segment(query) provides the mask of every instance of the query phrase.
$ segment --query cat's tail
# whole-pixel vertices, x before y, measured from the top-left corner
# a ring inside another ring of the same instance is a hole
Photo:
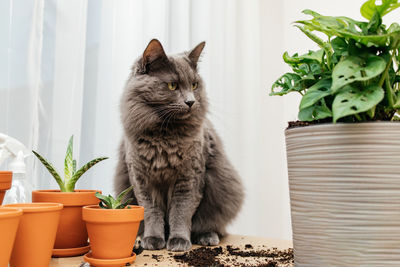
[[[215,132],[212,129],[205,139],[208,141],[208,160],[206,164],[205,183],[203,197],[197,210],[192,220],[192,231],[196,233],[215,232],[220,236],[226,235],[226,226],[238,215],[244,200],[244,189],[238,174],[227,158],[223,150],[221,141]]]

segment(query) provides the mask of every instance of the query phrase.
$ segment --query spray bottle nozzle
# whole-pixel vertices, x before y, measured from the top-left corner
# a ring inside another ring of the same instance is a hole
[[[14,171],[12,172],[15,173],[21,173],[25,174],[26,172],[26,165],[24,161],[24,155],[22,151],[19,151],[17,155],[12,161],[9,166],[10,170]]]
[[[4,161],[8,158],[13,158],[9,169],[15,173],[26,173],[26,168],[25,164],[24,159],[32,153],[21,143],[17,140],[6,135],[0,133],[0,167]]]

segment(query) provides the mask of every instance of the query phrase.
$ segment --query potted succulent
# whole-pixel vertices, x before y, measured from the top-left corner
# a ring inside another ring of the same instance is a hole
[[[71,136],[67,149],[64,167],[64,178],[63,180],[51,163],[50,163],[35,151],[33,151],[34,155],[39,159],[58,183],[60,190],[40,190],[32,192],[32,202],[51,202],[62,203],[64,206],[62,213],[53,252],[53,256],[57,257],[61,257],[82,255],[90,250],[87,232],[85,224],[82,220],[82,207],[87,205],[98,204],[98,200],[95,196],[96,190],[76,190],[75,185],[85,172],[98,163],[108,158],[106,157],[97,158],[87,163],[77,170],[77,166],[76,161],[73,157],[73,136]]]
[[[11,188],[12,182],[12,172],[10,171],[0,171],[0,205],[2,204],[6,191],[7,190]]]
[[[96,193],[96,197],[100,200],[100,204],[83,207],[83,219],[86,223],[87,228],[91,245],[91,252],[84,256],[85,261],[89,262],[93,266],[125,266],[126,263],[132,263],[137,256],[132,252],[136,238],[140,223],[144,217],[144,208],[140,206],[128,205],[131,199],[123,199],[132,189],[132,186],[120,193],[116,199],[111,196],[106,196]]]
[[[310,10],[302,11],[312,19],[296,21],[294,25],[319,46],[319,50],[309,52],[303,55],[284,53],[283,58],[293,71],[285,74],[273,84],[271,95],[284,95],[290,92],[296,92],[302,95],[299,110],[299,121],[290,123],[285,132],[286,141],[295,262],[295,266],[398,266],[400,262],[400,175],[400,124],[397,120],[400,107],[400,83],[399,62],[400,26],[396,23],[387,26],[382,23],[382,16],[400,7],[398,0],[382,0],[379,5],[373,0],[368,0],[361,6],[361,13],[368,21],[359,21],[346,17],[324,16]],[[328,37],[316,36],[315,31]]]
[[[14,243],[15,238],[20,220],[21,216],[23,212],[21,209],[15,208],[10,208],[0,207],[0,237],[1,235],[0,244],[0,266],[8,266],[9,261]]]

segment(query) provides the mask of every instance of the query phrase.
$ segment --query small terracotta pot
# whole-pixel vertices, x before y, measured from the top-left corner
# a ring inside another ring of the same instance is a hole
[[[83,207],[83,219],[86,223],[92,250],[91,257],[98,259],[118,259],[131,257],[140,222],[144,217],[144,208],[140,206],[129,205],[130,208],[120,209],[103,209],[96,205]]]
[[[54,244],[61,212],[63,205],[59,203],[26,203],[22,204],[10,204],[5,207],[11,207],[23,209],[23,214],[21,218],[14,245],[10,261],[10,267],[24,267],[31,266],[44,267],[49,265]]]
[[[102,191],[90,190],[76,190],[73,192],[60,192],[60,190],[40,190],[32,192],[32,202],[51,202],[63,204],[64,208],[61,212],[61,216],[53,252],[53,256],[75,256],[82,255],[89,251],[88,240],[88,236],[85,223],[82,219],[82,207],[84,206],[98,204],[99,200],[95,197],[95,193]]]
[[[0,205],[2,204],[5,194],[6,190],[10,189],[11,188],[12,180],[12,172],[10,171],[0,171]]]
[[[23,213],[22,209],[12,208],[0,207],[0,263],[0,267],[7,267],[8,265],[14,243],[15,238],[21,216]]]

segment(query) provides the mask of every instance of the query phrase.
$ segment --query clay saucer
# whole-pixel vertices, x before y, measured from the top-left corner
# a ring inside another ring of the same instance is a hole
[[[89,263],[90,263],[91,266],[98,267],[117,267],[126,266],[127,263],[132,263],[134,262],[136,258],[136,254],[132,252],[132,256],[127,258],[117,259],[96,259],[92,257],[92,253],[90,252],[84,255],[84,260]]]
[[[86,253],[90,250],[90,245],[85,246],[76,248],[58,249],[53,249],[52,252],[52,257],[69,257],[82,255]]]

